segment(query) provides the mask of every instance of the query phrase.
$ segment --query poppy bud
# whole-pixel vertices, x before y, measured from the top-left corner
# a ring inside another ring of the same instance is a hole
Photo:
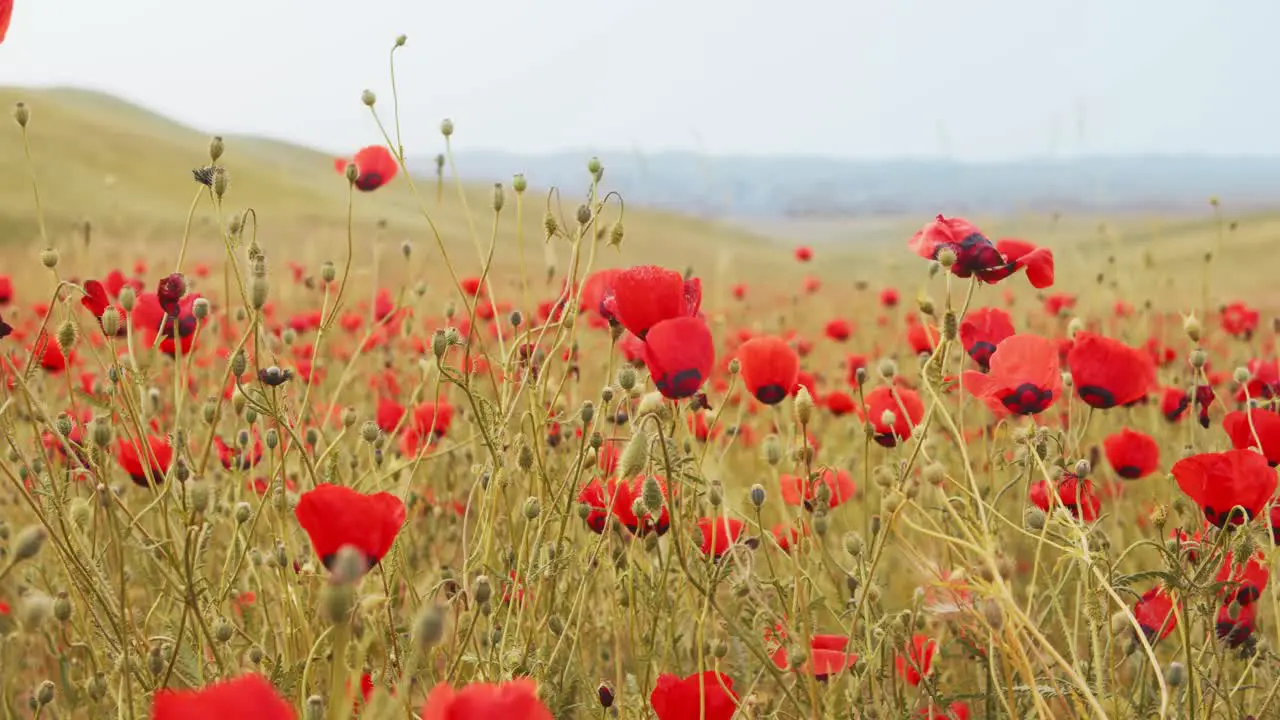
[[[36,692],[36,701],[39,706],[47,705],[53,701],[55,692],[55,684],[51,681],[45,679],[39,686]]]
[[[269,284],[265,277],[257,276],[252,278],[250,287],[251,303],[255,310],[261,310],[266,303],[269,292]]]
[[[522,194],[527,188],[527,182],[523,174],[517,174],[513,176],[512,185],[513,190],[518,194]]]
[[[120,319],[119,315],[114,308],[109,306],[100,319],[104,335],[108,337],[113,337],[118,334],[120,327]]]
[[[757,483],[750,488],[749,495],[751,503],[754,507],[759,508],[763,505],[766,500],[766,492],[764,488],[761,484]]]
[[[917,298],[917,304],[920,312],[927,316],[933,316],[935,309],[934,301],[928,295],[922,295]]]
[[[578,206],[576,213],[576,220],[581,226],[590,223],[593,215],[590,207],[585,204]]]
[[[713,507],[718,507],[722,504],[724,491],[723,486],[719,481],[712,481],[709,487],[708,494],[708,502]]]
[[[118,298],[121,306],[127,313],[131,313],[134,307],[136,299],[136,293],[132,286],[127,285],[121,289]]]
[[[252,514],[252,507],[246,502],[240,502],[236,504],[234,511],[234,518],[237,524],[243,525],[245,523],[249,520]]]
[[[37,591],[31,591],[26,596],[22,597],[17,611],[17,618],[22,627],[29,632],[38,631],[47,621],[52,614],[53,602],[50,597]]]
[[[56,268],[59,261],[59,254],[57,250],[53,248],[48,248],[40,253],[40,260],[45,267],[51,269]]]
[[[361,94],[361,102],[368,107],[373,107],[376,103],[376,95],[371,89],[364,89]]]
[[[210,490],[207,484],[203,482],[194,482],[189,487],[189,495],[193,512],[202,513],[206,511],[208,507],[210,499]]]
[[[61,323],[58,328],[56,335],[56,339],[59,347],[64,356],[69,354],[76,342],[78,337],[78,327],[72,320],[68,320]]]
[[[212,188],[216,196],[220,199],[224,196],[229,184],[229,174],[225,168],[219,167],[214,171]]]
[[[948,310],[943,314],[942,332],[943,338],[947,340],[953,340],[957,337],[958,331],[958,321],[956,313],[952,310]]]
[[[13,116],[18,125],[23,128],[26,128],[30,117],[30,113],[29,109],[24,102],[17,102],[14,107],[13,112]]]
[[[14,539],[12,548],[13,556],[12,562],[16,563],[31,559],[39,554],[47,538],[47,533],[44,527],[40,525],[29,525],[18,532]]]
[[[642,486],[642,496],[644,507],[652,515],[657,516],[660,512],[663,506],[664,499],[661,485],[655,476],[647,476],[644,480]]]
[[[782,460],[782,448],[779,438],[775,435],[770,435],[765,438],[763,445],[763,453],[768,465],[775,466]]]
[[[982,601],[981,606],[981,611],[984,619],[989,626],[994,630],[999,630],[1003,626],[1004,618],[1004,614],[999,602],[991,598],[987,598]]]
[[[893,379],[897,374],[898,370],[896,362],[889,358],[886,358],[879,363],[878,368],[879,374],[886,379]]]
[[[450,119],[446,118],[440,122],[440,132],[445,138],[449,138],[454,133],[454,122]],[[442,155],[438,160],[438,165],[441,165],[440,161],[444,158]]]
[[[589,400],[583,402],[583,404],[580,410],[580,417],[584,426],[590,426],[591,423],[594,417],[594,404]]]
[[[1074,468],[1074,473],[1077,477],[1082,479],[1088,477],[1091,472],[1091,464],[1089,460],[1085,459],[1081,459],[1076,464]]]
[[[931,485],[939,486],[944,482],[946,475],[946,468],[940,463],[935,462],[925,467],[923,471],[923,477],[924,481]]]
[[[865,548],[865,544],[860,534],[852,531],[844,535],[844,550],[852,557],[857,558],[862,554]]]
[[[215,640],[220,643],[225,643],[229,641],[234,634],[234,628],[224,618],[220,618],[214,623],[213,633]]]
[[[1028,507],[1024,514],[1024,523],[1026,527],[1034,531],[1039,531],[1043,529],[1045,525],[1047,517],[1044,511],[1035,507]]]
[[[73,608],[72,603],[66,591],[62,591],[57,594],[53,604],[53,616],[60,622],[66,622],[70,619]]]
[[[344,174],[349,183],[353,185],[356,183],[359,177],[359,168],[353,163],[348,163],[345,168]]]
[[[484,575],[480,575],[475,580],[473,584],[473,597],[477,605],[486,605],[492,597],[492,586],[488,577]]]
[[[638,418],[643,418],[648,415],[655,415],[661,422],[670,418],[670,412],[663,397],[660,392],[650,392],[641,397],[636,414]]]
[[[1183,685],[1186,679],[1186,669],[1184,664],[1180,662],[1175,661],[1170,663],[1166,669],[1165,676],[1166,683],[1173,688],[1177,688]]]
[[[1251,373],[1246,367],[1237,367],[1234,372],[1234,378],[1235,382],[1241,385],[1247,384],[1251,378]]]
[[[624,239],[625,235],[625,229],[621,220],[612,223],[609,232],[609,239],[608,244],[612,247],[619,247]]]
[[[328,283],[334,282],[336,278],[336,267],[331,261],[326,261],[321,268],[321,277],[323,282]]]
[[[636,432],[628,442],[620,456],[618,463],[619,476],[623,478],[630,478],[640,473],[648,462],[649,457],[648,436],[641,432]]]
[[[796,419],[799,424],[803,426],[808,425],[811,419],[814,403],[812,397],[807,388],[802,385],[799,388],[795,396],[794,403],[794,410]]]
[[[433,354],[438,361],[442,359],[448,348],[449,343],[444,331],[438,330],[433,334],[432,341],[432,350]]]
[[[1197,348],[1190,353],[1189,362],[1192,367],[1198,369],[1202,369],[1207,362],[1207,354],[1202,350]]]
[[[625,391],[629,391],[636,385],[636,373],[634,369],[630,367],[623,367],[618,374],[618,383],[620,388]]]
[[[505,197],[502,183],[493,183],[493,189],[492,206],[495,213],[499,213],[503,209],[505,202]]]

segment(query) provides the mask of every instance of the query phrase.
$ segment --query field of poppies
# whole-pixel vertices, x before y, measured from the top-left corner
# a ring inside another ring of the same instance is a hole
[[[1215,253],[1229,255],[1236,225],[1220,218],[1194,243],[1195,263],[1061,247],[1034,237],[1005,237],[947,213],[918,220],[881,265],[827,264],[821,248],[779,246],[704,283],[701,247],[664,249],[662,263],[627,264],[620,248],[662,242],[630,231],[600,160],[583,161],[583,194],[532,189],[521,176],[480,196],[458,188],[468,223],[441,230],[432,219],[444,186],[408,174],[394,129],[385,141],[313,170],[342,188],[349,218],[370,198],[402,185],[424,221],[421,234],[370,260],[376,231],[352,221],[325,261],[304,237],[268,227],[221,163],[229,142],[213,138],[202,166],[162,168],[192,196],[183,233],[140,245],[50,237],[41,200],[39,145],[27,157],[34,239],[5,246],[0,287],[0,694],[4,718],[294,719],[797,718],[1266,718],[1280,715],[1280,598],[1266,587],[1280,534],[1277,330],[1265,264],[1238,262],[1222,283],[1208,269]],[[31,148],[40,116],[21,104],[6,131]],[[1136,276],[1164,277],[1177,292],[1158,294],[1134,285]],[[391,124],[371,92],[363,98],[380,128]]]

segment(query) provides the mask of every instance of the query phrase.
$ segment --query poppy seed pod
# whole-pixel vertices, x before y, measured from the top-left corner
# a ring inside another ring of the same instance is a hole
[[[795,418],[800,425],[805,426],[809,424],[812,418],[812,414],[814,402],[807,388],[801,385],[795,395],[793,406],[794,405]]]
[[[472,587],[473,599],[477,605],[485,605],[490,601],[492,594],[492,586],[488,577],[484,575],[480,575],[475,580]]]
[[[1190,353],[1189,360],[1189,364],[1194,368],[1201,369],[1207,364],[1207,354],[1202,350],[1197,348]]]
[[[59,260],[59,254],[57,250],[53,248],[48,248],[41,252],[40,257],[41,262],[47,269],[52,269],[57,267]]]
[[[252,277],[250,289],[251,304],[255,310],[261,310],[266,303],[269,292],[269,284],[265,277]]]
[[[23,102],[17,102],[14,107],[13,112],[13,116],[17,124],[22,128],[26,128],[30,118],[30,111],[27,105]]]
[[[60,622],[67,622],[71,617],[73,610],[72,602],[66,591],[60,591],[57,595],[54,601],[53,608],[54,617]]]
[[[225,148],[223,136],[213,136],[210,141],[209,146],[209,153],[211,162],[215,163],[220,159],[224,152]]]
[[[523,506],[523,515],[528,520],[534,520],[540,515],[541,509],[540,504],[537,498],[532,496],[527,498]]]
[[[41,683],[36,692],[35,698],[38,706],[43,706],[47,705],[53,701],[55,693],[55,686],[52,681],[46,680]]]
[[[527,182],[525,176],[522,174],[517,174],[513,176],[512,185],[513,190],[518,194],[522,194],[527,188]]]
[[[440,132],[445,138],[449,138],[454,133],[454,124],[452,120],[448,118],[445,119],[440,122]]]
[[[577,222],[581,225],[585,225],[591,222],[593,214],[589,206],[584,203],[577,208],[576,217]]]
[[[364,89],[361,94],[361,103],[368,107],[373,107],[376,103],[377,100],[376,95],[371,89]]]
[[[47,538],[47,533],[42,525],[31,525],[20,530],[14,539],[12,549],[14,563],[21,562],[32,558],[39,554]]]
[[[948,248],[944,248],[937,253],[936,260],[942,268],[950,270],[955,264],[958,258],[954,250]]]

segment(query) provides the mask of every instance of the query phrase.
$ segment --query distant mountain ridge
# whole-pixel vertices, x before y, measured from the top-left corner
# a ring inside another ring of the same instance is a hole
[[[587,162],[595,153],[604,165],[606,186],[620,191],[627,201],[710,217],[818,217],[933,213],[942,208],[953,213],[1085,213],[1148,212],[1171,213],[1202,211],[1212,195],[1237,211],[1280,208],[1280,157],[1150,156],[1086,156],[1064,159],[1034,159],[986,163],[961,162],[942,159],[852,160],[806,156],[705,156],[689,152],[665,152],[645,155],[622,152],[562,152],[536,155],[494,151],[457,152],[456,163],[465,180],[508,183],[514,173],[523,173],[532,188],[556,186],[578,194],[588,185]],[[430,173],[435,166],[433,158],[412,158],[411,166]]]

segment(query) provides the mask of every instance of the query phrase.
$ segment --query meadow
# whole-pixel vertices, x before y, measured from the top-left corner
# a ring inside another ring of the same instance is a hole
[[[352,97],[370,109],[370,147],[343,159],[261,138],[207,136],[112,98],[75,90],[0,90],[13,116],[0,135],[0,667],[3,718],[369,718],[706,718],[1263,718],[1280,716],[1280,600],[1267,586],[1280,534],[1276,494],[1280,431],[1274,250],[1280,217],[1232,215],[1229,199],[1209,199],[1193,218],[929,217],[762,227],[697,220],[627,204],[609,185],[608,158],[583,158],[580,187],[544,188],[531,176],[483,188],[459,181],[450,142],[467,128],[441,121],[440,168],[406,168],[393,98]]]

